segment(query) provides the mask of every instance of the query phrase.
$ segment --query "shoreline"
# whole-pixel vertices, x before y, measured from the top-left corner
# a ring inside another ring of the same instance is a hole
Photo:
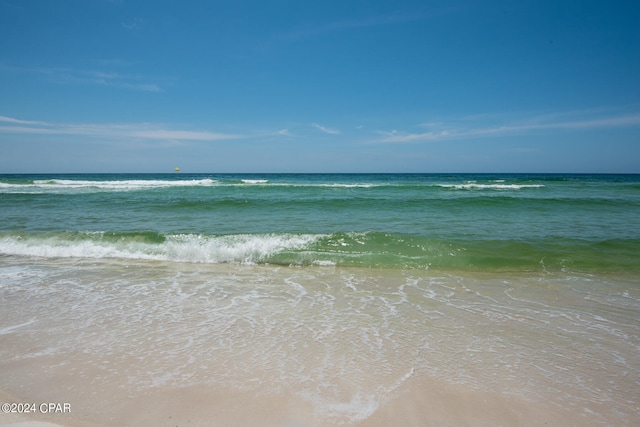
[[[27,258],[0,265],[0,299],[4,304],[0,314],[0,397],[14,403],[70,403],[71,414],[0,414],[0,426],[44,422],[68,427],[256,425],[265,426],[307,426],[466,425],[575,426],[636,425],[638,400],[636,347],[638,282],[604,282],[593,277],[433,276],[428,272],[344,268],[207,265],[179,265],[156,262],[120,262],[105,260],[52,260]]]

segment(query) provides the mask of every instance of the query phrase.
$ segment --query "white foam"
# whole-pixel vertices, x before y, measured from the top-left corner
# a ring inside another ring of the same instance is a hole
[[[232,262],[238,262],[250,264],[264,260],[270,256],[287,249],[299,249],[316,240],[320,236],[314,235],[293,235],[285,234],[279,235],[271,234],[269,235],[234,235],[209,237],[198,235],[185,235],[171,236],[166,243],[168,257],[172,260],[209,263]]]
[[[314,265],[326,267],[336,266],[338,264],[334,261],[328,260],[315,260],[313,263]]]
[[[108,180],[104,181],[84,180],[53,179],[49,180],[36,180],[31,184],[16,184],[0,183],[0,190],[4,192],[20,193],[23,192],[29,193],[40,192],[56,192],[68,190],[97,190],[124,191],[159,188],[176,187],[205,186],[213,186],[218,185],[218,181],[208,178],[203,179],[183,180]]]
[[[15,330],[25,326],[27,326],[35,322],[37,320],[33,319],[29,320],[29,321],[19,324],[2,328],[0,328],[0,335],[3,335],[11,333]]]
[[[11,236],[0,239],[0,254],[12,255],[31,256],[50,258],[111,258],[157,260],[202,263],[238,263],[251,264],[265,261],[269,257],[282,251],[300,249],[322,236],[318,235],[293,235],[287,234],[207,236],[190,234],[168,235],[163,243],[140,242],[133,239],[121,239],[117,241],[102,240],[99,233],[86,233],[87,239],[66,239],[59,236],[23,238],[19,236]]]
[[[344,188],[369,188],[379,186],[381,185],[363,183],[345,184],[343,183],[335,183],[331,184],[320,184],[317,186],[323,187]]]
[[[347,418],[350,424],[356,423],[364,420],[371,416],[379,407],[379,402],[372,394],[364,395],[358,392],[353,395],[350,401],[336,401],[330,400],[322,396],[307,392],[301,394],[303,398],[313,403],[316,414],[322,417],[337,418]]]
[[[459,190],[461,189],[466,190],[478,189],[483,190],[518,190],[528,188],[541,188],[545,186],[541,184],[481,184],[470,182],[471,183],[457,184],[437,184],[437,186],[445,188],[451,188]]]
[[[322,188],[367,188],[385,186],[393,186],[393,184],[354,183],[310,183],[280,182],[273,182],[263,179],[242,179],[241,184],[235,183],[221,183],[222,186],[239,186],[245,184],[267,184],[274,187],[296,187],[313,188],[317,187]]]

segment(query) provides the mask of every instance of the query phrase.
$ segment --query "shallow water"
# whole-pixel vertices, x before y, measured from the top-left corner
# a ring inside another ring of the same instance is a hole
[[[0,370],[3,390],[21,397],[73,401],[91,423],[110,415],[106,425],[157,425],[159,421],[128,418],[127,401],[150,405],[144,396],[193,394],[205,396],[198,408],[210,407],[212,399],[242,408],[241,402],[251,401],[250,407],[269,405],[309,412],[305,425],[378,424],[397,407],[422,419],[454,424],[460,408],[447,402],[477,402],[467,412],[472,420],[487,400],[516,418],[487,418],[483,424],[537,424],[562,419],[565,425],[637,425],[640,397],[640,175],[406,175],[402,174],[310,175],[125,174],[121,175],[0,175]],[[529,418],[537,413],[555,415],[548,419]]]
[[[640,282],[637,278],[554,275],[435,275],[427,271],[359,268],[202,265],[141,261],[38,259],[5,256],[0,259],[0,296],[4,306],[0,316],[0,369],[21,362],[43,360],[38,371],[3,374],[4,387],[36,389],[44,382],[64,374],[74,379],[70,383],[118,388],[133,396],[151,391],[201,386],[274,397],[292,395],[311,405],[317,425],[361,422],[374,414],[384,403],[397,396],[407,380],[427,377],[461,387],[570,409],[594,425],[632,425],[637,419],[640,384],[640,319]],[[70,400],[79,391],[68,390]]]

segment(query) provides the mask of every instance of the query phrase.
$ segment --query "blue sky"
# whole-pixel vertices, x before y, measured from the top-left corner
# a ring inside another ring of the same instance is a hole
[[[176,166],[187,172],[640,172],[640,5],[635,1],[455,1],[333,1],[266,1],[0,0],[0,173],[59,172],[170,172]]]

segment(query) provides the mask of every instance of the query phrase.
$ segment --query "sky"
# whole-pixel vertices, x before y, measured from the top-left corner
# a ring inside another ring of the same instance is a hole
[[[0,173],[171,172],[178,166],[184,172],[222,173],[315,172],[487,172],[640,173],[640,2],[619,0],[417,1],[193,0],[0,0]]]

